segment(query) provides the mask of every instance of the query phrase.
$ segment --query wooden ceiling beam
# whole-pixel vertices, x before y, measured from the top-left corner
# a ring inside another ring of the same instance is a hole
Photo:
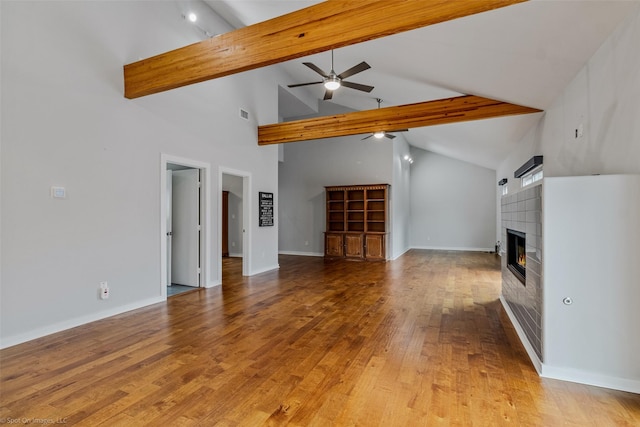
[[[527,0],[351,0],[330,0],[269,20],[239,29],[184,47],[129,64],[124,66],[125,97],[131,99],[282,62],[430,25],[523,2]]]
[[[399,129],[404,129],[508,116],[541,112],[542,110],[471,95],[462,96],[432,101],[376,109],[274,124],[258,126],[258,145],[266,145],[362,134],[384,131],[388,132]]]

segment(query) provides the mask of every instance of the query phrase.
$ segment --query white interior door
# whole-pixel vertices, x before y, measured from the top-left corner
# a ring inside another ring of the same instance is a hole
[[[166,209],[166,236],[167,268],[167,285],[171,287],[172,270],[171,266],[172,258],[172,195],[172,170],[166,170],[166,201],[167,201],[165,209]]]
[[[199,180],[199,169],[189,169],[185,170],[173,171],[172,176],[172,222],[171,283],[195,287],[199,287],[199,236],[200,232],[199,215],[200,210],[199,201],[200,197]]]

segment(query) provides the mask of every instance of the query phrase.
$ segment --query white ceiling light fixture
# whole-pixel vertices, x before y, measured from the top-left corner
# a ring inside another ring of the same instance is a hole
[[[332,91],[336,90],[336,89],[340,88],[341,84],[340,78],[335,75],[336,74],[331,75],[331,74],[325,79],[324,84],[325,89]]]
[[[378,130],[373,133],[362,139],[363,140],[373,137],[377,139],[381,139],[385,137],[389,139],[394,139],[395,137],[396,136],[383,130]],[[391,132],[405,132],[409,130],[407,129],[397,129],[399,130],[388,131]],[[375,98],[378,104],[378,109],[380,109],[380,105],[382,101],[380,98]],[[405,160],[407,160],[407,158],[405,155]]]
[[[197,21],[197,15],[194,13],[192,12],[188,14],[187,17],[188,20],[193,23]]]

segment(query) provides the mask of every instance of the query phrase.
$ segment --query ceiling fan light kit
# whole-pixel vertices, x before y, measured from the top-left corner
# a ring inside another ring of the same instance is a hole
[[[324,87],[328,90],[332,91],[338,89],[341,85],[340,80],[336,77],[338,76],[333,76],[327,79],[326,79],[324,83]]]
[[[377,139],[381,139],[385,137],[389,139],[394,139],[396,136],[390,133],[389,132],[405,132],[409,130],[407,129],[396,129],[398,130],[384,131],[385,130],[380,131],[376,131],[370,135],[369,135],[361,139],[364,140],[368,139],[372,137],[373,137]],[[380,109],[380,105],[383,99],[377,98],[374,99],[376,100],[378,105],[378,109]]]
[[[322,81],[318,81],[296,84],[288,85],[289,88],[292,88],[317,84],[322,84],[326,89],[323,100],[327,100],[332,99],[333,92],[343,86],[349,88],[366,92],[370,92],[375,88],[372,86],[344,81],[346,78],[371,68],[366,62],[362,62],[339,74],[336,74],[334,70],[333,59],[333,49],[331,52],[331,69],[329,73],[324,72],[321,68],[310,62],[303,62],[303,64],[324,78]]]

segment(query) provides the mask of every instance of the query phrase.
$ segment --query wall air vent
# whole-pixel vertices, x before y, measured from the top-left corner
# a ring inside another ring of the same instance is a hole
[[[242,108],[241,107],[239,111],[240,115],[240,119],[241,118],[248,121],[249,119],[249,112],[245,110]]]

